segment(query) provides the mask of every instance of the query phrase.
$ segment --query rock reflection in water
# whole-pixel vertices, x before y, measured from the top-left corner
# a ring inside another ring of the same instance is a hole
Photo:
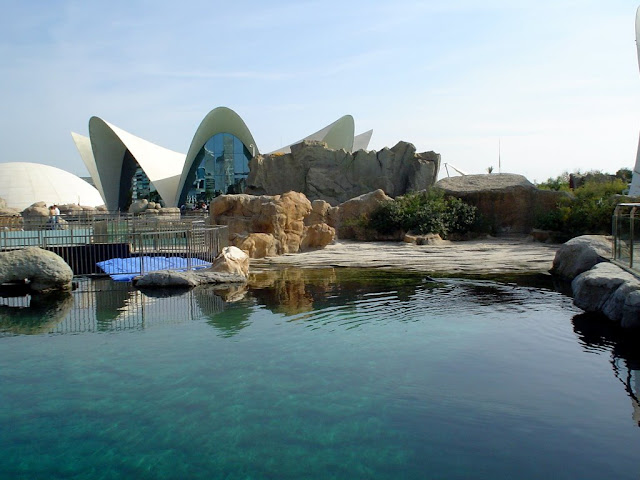
[[[225,303],[237,302],[245,297],[247,290],[246,285],[233,285],[223,286],[215,285],[211,286],[207,285],[203,285],[195,288],[193,292],[197,303],[204,318],[207,323],[216,329],[221,337],[231,337],[235,335],[244,328],[250,325],[251,321],[250,319],[251,311],[245,308],[236,308],[225,311],[224,315],[220,315],[224,307]]]
[[[574,330],[585,350],[609,351],[611,355],[611,363],[614,374],[620,381],[631,400],[633,412],[632,417],[635,423],[640,427],[640,350],[638,346],[640,342],[640,332],[624,329],[599,314],[585,313],[575,316],[572,320]]]
[[[307,269],[289,268],[278,270],[253,272],[249,279],[250,293],[257,301],[273,312],[294,316],[334,306],[348,308],[356,304],[360,300],[377,293],[391,292],[401,301],[410,299],[415,293],[418,286],[423,285],[425,276],[421,274],[405,272],[401,274],[379,270],[345,269],[326,268],[322,269]]]
[[[21,297],[15,297],[10,299],[2,298],[4,304],[0,305],[0,334],[24,334],[28,335],[45,333],[54,328],[67,317],[74,304],[73,298],[70,292],[58,292],[54,294],[43,294]]]

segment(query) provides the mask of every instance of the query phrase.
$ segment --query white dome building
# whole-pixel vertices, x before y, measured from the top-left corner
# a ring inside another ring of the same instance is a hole
[[[10,162],[8,163],[0,163],[0,197],[6,201],[8,207],[23,210],[36,202],[43,201],[48,205],[55,204],[59,205],[74,204],[96,207],[105,204],[97,189],[79,177],[66,171],[47,165],[23,162]]]

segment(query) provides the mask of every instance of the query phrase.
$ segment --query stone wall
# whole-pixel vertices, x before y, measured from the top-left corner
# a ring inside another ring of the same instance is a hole
[[[417,153],[412,143],[400,142],[392,148],[385,148],[379,152],[362,150],[352,153],[341,150],[330,150],[324,142],[312,141],[305,141],[291,147],[291,154],[258,155],[251,160],[246,193],[257,195],[275,195],[290,191],[302,192],[310,200],[323,200],[334,206],[358,196],[381,188],[388,196],[395,197],[409,192],[429,189],[436,181],[440,165],[440,155],[433,152]]]

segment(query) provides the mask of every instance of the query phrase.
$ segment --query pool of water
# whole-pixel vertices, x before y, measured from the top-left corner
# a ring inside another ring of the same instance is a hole
[[[52,300],[25,297],[0,299],[0,478],[21,479],[464,479],[568,479],[639,478],[640,460],[636,375],[640,365],[639,340],[577,310],[569,298],[544,285],[459,279],[431,279],[418,274],[401,275],[362,270],[290,270],[254,274],[250,290],[201,288],[168,296],[167,292],[141,292],[107,280],[83,281],[73,295]]]

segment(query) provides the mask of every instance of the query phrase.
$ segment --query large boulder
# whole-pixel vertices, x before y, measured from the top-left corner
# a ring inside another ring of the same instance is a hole
[[[229,229],[229,239],[231,244],[244,250],[253,258],[274,254],[295,253],[299,251],[305,235],[305,224],[304,220],[312,211],[311,203],[304,194],[292,191],[279,195],[269,196],[265,195],[257,196],[244,194],[230,195],[222,195],[211,201],[209,222],[213,224],[227,225]]]
[[[351,199],[339,205],[337,234],[340,239],[355,239],[363,241],[390,240],[401,240],[403,236],[403,232],[398,232],[399,237],[382,236],[373,230],[367,229],[364,225],[370,214],[379,207],[381,203],[393,200],[379,189]]]
[[[612,242],[609,237],[597,235],[583,235],[572,239],[563,244],[558,250],[553,261],[551,273],[565,279],[571,279],[584,272],[589,270],[597,264],[603,262],[607,262],[611,257]]]
[[[245,236],[239,235],[235,237],[235,242],[238,248],[246,252],[250,258],[259,258],[270,257],[278,255],[278,251],[276,239],[272,234],[262,233],[251,233]]]
[[[45,292],[55,290],[71,290],[72,286],[73,271],[62,258],[54,253],[35,247],[28,248],[0,253],[0,283],[12,283],[27,280],[30,289],[37,292]]]
[[[619,323],[625,328],[640,327],[640,282],[634,275],[611,263],[599,263],[589,270],[578,275],[572,282],[572,288],[575,305],[588,312],[595,312],[602,313],[610,319]]]
[[[334,241],[336,234],[336,232],[334,228],[324,223],[318,223],[309,226],[305,226],[304,233],[300,248],[301,251],[323,248]]]
[[[40,230],[46,228],[49,217],[49,210],[45,202],[36,202],[22,211],[23,222],[25,230]]]
[[[309,215],[304,220],[305,225],[309,226],[323,223],[335,228],[337,226],[339,218],[339,207],[333,207],[327,202],[323,200],[317,199],[311,202],[312,209]]]
[[[136,214],[138,214],[144,212],[148,209],[149,205],[149,201],[146,199],[139,199],[141,200],[137,200],[130,205],[129,209],[129,213]]]
[[[230,246],[223,248],[222,252],[217,256],[209,270],[213,272],[216,272],[241,275],[247,278],[249,271],[249,257],[245,252],[238,248],[233,246]]]
[[[412,143],[400,142],[392,148],[385,148],[379,152],[362,150],[352,153],[341,150],[330,150],[324,142],[306,140],[291,147],[291,153],[285,154],[258,155],[251,160],[250,171],[247,181],[247,193],[255,194],[278,195],[291,190],[302,192],[311,200],[321,199],[335,206],[349,199],[380,188],[393,197],[412,191],[428,189],[434,184],[438,174],[440,163],[440,155],[433,152],[417,153]]]
[[[561,192],[540,190],[536,187],[523,176],[515,174],[485,174],[483,175],[467,175],[443,178],[436,183],[436,188],[443,190],[446,195],[457,197],[472,205],[476,206],[483,217],[493,225],[499,233],[529,233],[533,227],[535,216],[539,213],[555,208],[560,199],[572,194]]]

